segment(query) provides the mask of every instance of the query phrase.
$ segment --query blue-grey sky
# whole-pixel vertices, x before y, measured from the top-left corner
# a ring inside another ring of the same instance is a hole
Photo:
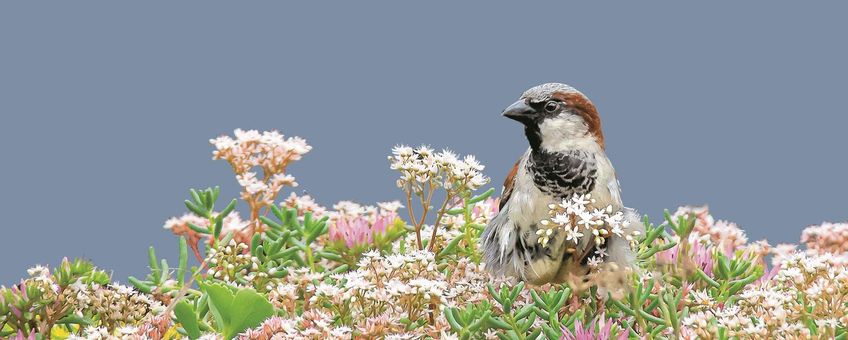
[[[806,225],[847,219],[846,138],[847,4],[804,2],[631,2],[598,4],[454,2],[157,2],[55,2],[5,1],[0,4],[0,221],[0,285],[14,282],[33,264],[55,264],[64,256],[90,258],[121,280],[146,274],[146,248],[151,245],[175,261],[177,239],[161,228],[165,218],[183,213],[188,188],[221,185],[226,200],[237,196],[237,184],[225,162],[212,161],[208,139],[237,128],[272,129],[306,138],[315,149],[290,169],[304,189],[326,205],[345,199],[368,203],[401,198],[385,159],[393,145],[426,143],[477,155],[498,188],[508,169],[527,146],[520,126],[500,116],[501,110],[532,85],[553,81],[569,83],[586,93],[600,109],[610,156],[620,177],[625,203],[657,219],[664,208],[708,203],[717,218],[735,221],[754,239],[768,238],[771,242],[795,242]]]

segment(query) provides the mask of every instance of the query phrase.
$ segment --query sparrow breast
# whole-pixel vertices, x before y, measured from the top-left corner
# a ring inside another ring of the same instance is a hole
[[[595,154],[582,150],[570,150],[562,152],[550,152],[542,150],[530,153],[527,164],[529,174],[532,176],[534,185],[542,192],[560,201],[575,194],[586,194],[592,191],[596,182],[598,169]]]

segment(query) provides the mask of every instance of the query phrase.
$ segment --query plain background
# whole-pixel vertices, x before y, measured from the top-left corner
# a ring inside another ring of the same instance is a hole
[[[582,90],[597,104],[603,118],[609,154],[618,170],[625,203],[658,220],[664,208],[708,203],[716,217],[737,222],[753,239],[795,243],[805,225],[846,220],[846,81],[848,74],[846,3],[714,2],[696,4],[667,1],[609,4],[419,2],[303,2],[295,4],[256,2],[43,2],[5,1],[0,4],[0,239],[0,284],[12,284],[33,264],[56,264],[63,256],[91,258],[121,281],[146,274],[146,248],[151,245],[175,263],[177,239],[161,227],[166,218],[183,213],[188,188],[222,185],[224,200],[237,196],[237,184],[226,163],[212,160],[208,139],[239,128],[272,129],[306,138],[315,149],[290,169],[305,190],[327,206],[343,198],[368,203],[401,198],[385,159],[393,145],[426,143],[478,156],[496,188],[526,145],[520,126],[499,114],[527,88],[548,81],[566,82]]]

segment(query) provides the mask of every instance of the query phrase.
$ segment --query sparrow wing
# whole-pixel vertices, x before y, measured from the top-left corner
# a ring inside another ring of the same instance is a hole
[[[510,197],[513,191],[515,178],[518,172],[519,166],[521,159],[519,159],[514,166],[507,176],[503,185],[502,193],[500,199],[499,206],[499,210],[503,209]]]
[[[614,172],[612,178],[608,184],[608,189],[611,195],[612,203],[617,204],[617,206],[623,206],[621,198],[621,194],[620,183]]]

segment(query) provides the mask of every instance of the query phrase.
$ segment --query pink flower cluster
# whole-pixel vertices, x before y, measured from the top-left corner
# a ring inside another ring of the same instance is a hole
[[[801,238],[801,242],[805,244],[808,250],[813,250],[821,254],[827,252],[837,255],[848,253],[848,223],[829,223],[827,222],[820,225],[807,227],[802,233]]]
[[[291,163],[301,159],[303,155],[309,152],[311,148],[304,139],[297,137],[286,138],[277,131],[265,131],[260,133],[256,130],[246,130],[236,129],[234,132],[235,138],[225,135],[209,141],[216,148],[213,152],[213,160],[226,160],[231,166],[242,189],[241,197],[249,206],[251,211],[250,215],[251,227],[248,234],[252,234],[255,229],[261,229],[262,225],[258,220],[262,209],[268,209],[274,202],[284,186],[296,187],[298,185],[294,177],[286,173],[287,166]]]
[[[347,248],[352,248],[372,244],[375,240],[375,236],[385,234],[389,228],[393,225],[397,217],[396,210],[402,207],[399,202],[395,202],[379,203],[379,207],[367,206],[364,207],[356,203],[348,201],[342,201],[333,206],[335,210],[331,215],[331,219],[328,234],[330,241],[339,242],[343,243]]]
[[[696,217],[696,223],[693,232],[703,236],[708,236],[711,242],[726,253],[734,251],[748,242],[745,232],[734,223],[722,220],[715,221],[709,211],[708,206],[694,207],[696,206],[684,206],[679,208],[672,216],[675,221],[680,216],[693,213]]]
[[[302,155],[310,151],[311,147],[301,137],[292,137],[286,138],[277,131],[265,131],[260,133],[256,130],[248,130],[236,129],[234,133],[235,139],[225,135],[209,141],[216,149],[213,153],[213,159],[226,159],[233,167],[235,172],[240,174],[252,171],[254,167],[259,167],[270,173],[284,173],[287,165],[292,161],[300,160]]]
[[[348,218],[344,217],[339,219],[329,227],[329,237],[331,241],[342,241],[349,249],[357,246],[371,244],[374,240],[374,235],[385,233],[388,227],[394,222],[396,215],[393,211],[385,214],[381,214],[375,217],[372,222],[369,218],[363,217]]]
[[[684,265],[692,261],[691,264],[696,266],[710,276],[712,276],[714,266],[713,253],[713,246],[703,243],[696,235],[692,234],[687,241],[688,254],[681,255],[681,245],[680,243],[667,250],[656,253],[656,260],[658,264],[662,264],[675,265],[683,255]]]
[[[585,327],[579,322],[575,322],[575,331],[571,332],[568,328],[564,327],[562,329],[563,334],[561,339],[566,340],[606,340],[617,339],[622,340],[628,338],[628,334],[625,330],[616,335],[612,334],[612,326],[615,322],[610,318],[606,318],[602,313],[597,320],[593,320],[591,324]]]
[[[298,216],[302,216],[308,212],[312,213],[312,216],[318,218],[327,215],[327,209],[319,204],[309,195],[298,195],[293,192],[280,204],[280,206],[292,209],[297,209],[298,212]]]
[[[489,198],[485,200],[477,203],[472,208],[470,218],[471,216],[471,223],[485,225],[499,213],[499,198]],[[454,216],[445,216],[443,219],[442,224],[451,228],[459,228],[465,224],[465,217],[462,213]],[[453,208],[462,208],[462,204],[459,204]]]

